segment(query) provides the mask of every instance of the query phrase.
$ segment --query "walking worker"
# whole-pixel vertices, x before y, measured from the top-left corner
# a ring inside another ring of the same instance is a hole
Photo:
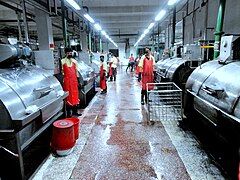
[[[106,77],[107,69],[107,65],[104,61],[104,57],[102,54],[100,57],[100,82],[101,94],[105,94],[107,91],[107,86],[106,79],[107,81]]]
[[[114,81],[112,80],[116,81],[117,70],[118,60],[113,54],[111,58],[110,57],[109,68],[109,73],[110,81]]]
[[[80,101],[79,99],[79,95],[78,86],[79,86],[78,79],[79,76],[78,71],[78,65],[77,61],[73,58],[73,53],[72,49],[67,47],[65,50],[66,57],[61,60],[63,77],[63,87],[64,91],[68,91],[69,94],[66,100],[67,117],[71,117],[72,115],[79,116],[82,114],[78,114],[77,109],[77,107]]]
[[[134,58],[132,53],[130,57],[129,56],[129,60],[128,67],[126,69],[126,73],[128,69],[129,68],[131,67],[131,72],[133,72],[134,64],[135,59]]]
[[[139,62],[138,67],[139,65],[140,71],[138,77],[138,81],[142,83],[141,100],[141,104],[144,105],[144,99],[145,97],[145,102],[147,102],[147,83],[153,83],[154,81],[154,76],[155,60],[153,56],[152,57],[151,52],[149,48],[145,48],[145,55],[143,55]],[[149,90],[151,90],[155,87],[153,86],[149,86]]]
[[[141,54],[139,54],[137,58],[135,60],[135,74],[138,75],[140,71],[139,70],[139,66],[138,65],[141,58]]]

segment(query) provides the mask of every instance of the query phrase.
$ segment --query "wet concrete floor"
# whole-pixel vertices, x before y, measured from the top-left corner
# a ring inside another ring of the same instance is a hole
[[[88,108],[85,109],[81,122],[80,138],[72,154],[66,157],[58,158],[51,156],[35,175],[32,179],[90,179],[167,179],[171,180],[176,179],[224,179],[219,172],[210,162],[204,166],[205,170],[202,174],[198,172],[194,175],[194,171],[202,171],[197,168],[202,164],[210,160],[203,154],[199,152],[200,156],[204,156],[205,162],[192,159],[198,153],[192,150],[192,156],[187,156],[188,148],[184,143],[185,134],[178,129],[177,122],[172,123],[175,125],[164,122],[156,122],[153,126],[147,123],[145,108],[140,102],[140,94],[141,88],[134,74],[130,73],[126,73],[124,69],[120,69],[117,78],[117,82],[108,82],[108,91],[106,95],[97,94]],[[191,164],[186,165],[187,162],[192,162],[196,168],[190,168]],[[195,141],[190,139],[190,144],[196,147]],[[178,130],[172,130],[174,128]]]

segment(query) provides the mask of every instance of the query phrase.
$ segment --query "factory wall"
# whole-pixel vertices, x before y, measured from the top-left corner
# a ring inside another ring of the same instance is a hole
[[[192,0],[189,2],[189,6],[188,13],[191,15],[185,16],[184,21],[184,44],[190,44],[200,39],[204,39],[205,28],[206,14],[207,16],[207,29],[208,27],[206,38],[208,40],[213,40],[214,38],[214,33],[217,20],[217,16],[219,4],[219,1],[215,1],[209,0],[208,3],[208,9],[206,5],[202,7],[201,6],[202,1],[196,1],[195,4],[195,9],[194,6],[194,1],[196,0]],[[240,16],[240,11],[237,10],[240,8],[240,1],[232,0],[227,0],[226,5],[225,18],[223,30],[226,33],[234,33],[236,34],[240,32],[239,20]],[[194,9],[197,10],[193,13]]]
[[[216,7],[216,1],[209,1],[208,6],[206,5],[202,7],[201,5],[202,1],[199,1],[193,0],[189,2],[188,13],[190,15],[186,15],[184,19],[184,44],[190,44],[195,42],[193,41],[197,41],[200,39],[204,39],[205,32],[206,34],[206,39],[209,40],[213,40],[214,36],[213,37],[214,30],[216,23],[217,14],[218,8],[218,4]],[[206,29],[206,28],[211,28],[207,30]],[[195,1],[195,5],[194,2],[194,1]]]

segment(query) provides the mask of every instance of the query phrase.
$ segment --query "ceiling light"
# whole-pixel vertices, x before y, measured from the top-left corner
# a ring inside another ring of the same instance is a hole
[[[148,27],[149,30],[156,24],[152,22]]]
[[[101,31],[102,35],[106,36],[107,35],[105,31],[103,30]]]
[[[145,36],[145,34],[142,34],[140,37],[140,42]]]
[[[74,9],[79,10],[81,9],[79,5],[77,4],[78,3],[73,0],[66,0],[67,3],[71,5]]]
[[[168,3],[169,6],[171,6],[177,3],[179,1],[177,0],[169,0]]]
[[[160,20],[165,16],[166,12],[165,10],[161,10],[157,16],[155,17],[155,21],[159,21]]]
[[[94,25],[94,26],[97,31],[101,31],[102,29],[102,27],[97,23],[95,24]]]
[[[93,18],[89,15],[88,14],[84,14],[84,17],[89,21],[92,23],[94,23],[95,22]]]
[[[149,29],[146,29],[144,32],[145,35],[149,33]]]

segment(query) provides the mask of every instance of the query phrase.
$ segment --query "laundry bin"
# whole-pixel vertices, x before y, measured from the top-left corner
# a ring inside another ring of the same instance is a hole
[[[80,119],[76,117],[73,117],[69,118],[65,118],[68,120],[72,121],[74,125],[74,133],[75,139],[76,141],[79,137],[79,129]]]
[[[58,120],[53,123],[53,129],[51,142],[51,146],[54,152],[56,152],[57,155],[61,156],[65,156],[71,153],[75,144],[76,140],[75,139],[74,128],[74,124],[71,120],[65,119],[61,119],[63,120]]]

